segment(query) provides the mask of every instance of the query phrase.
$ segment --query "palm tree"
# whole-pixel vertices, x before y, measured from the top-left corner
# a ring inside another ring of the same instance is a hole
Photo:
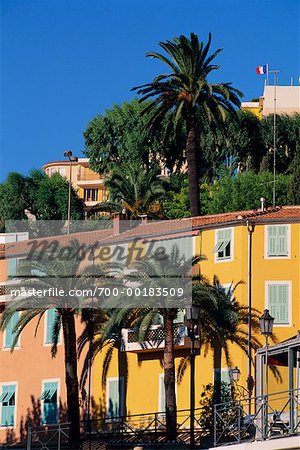
[[[248,334],[247,330],[248,318],[248,307],[240,304],[234,296],[235,291],[242,282],[233,285],[226,291],[220,282],[217,276],[214,276],[213,283],[209,285],[212,292],[213,302],[207,303],[203,297],[201,284],[197,283],[193,284],[193,302],[198,303],[201,307],[199,318],[199,324],[201,331],[201,344],[204,348],[204,356],[211,349],[213,353],[214,379],[214,403],[220,403],[221,399],[221,368],[222,352],[224,352],[226,362],[229,367],[233,365],[230,352],[230,344],[236,344],[247,356],[248,348]],[[260,315],[259,311],[252,309],[252,319],[251,326],[255,334],[260,332],[259,319]],[[188,358],[183,358],[180,363],[178,370],[178,380],[181,381],[186,368],[189,361]],[[252,338],[252,345],[255,351],[261,347],[261,343],[254,335]],[[273,372],[278,378],[279,372],[273,368]],[[275,335],[271,340],[276,341]]]
[[[41,259],[38,252],[32,256],[30,261],[23,260],[20,272],[16,278],[20,280],[20,285],[29,291],[33,288],[46,291],[47,295],[38,298],[35,305],[31,297],[18,299],[2,313],[0,324],[0,329],[4,330],[16,311],[22,311],[14,329],[14,339],[12,345],[12,352],[20,335],[26,326],[33,320],[37,320],[36,331],[47,310],[55,308],[57,313],[53,328],[51,355],[55,358],[61,329],[63,333],[64,345],[65,378],[67,394],[68,421],[70,422],[70,432],[69,439],[71,444],[79,445],[80,437],[79,392],[78,387],[76,334],[75,317],[80,311],[81,300],[78,296],[64,297],[58,295],[61,288],[64,292],[76,291],[78,283],[80,271],[79,267],[81,262],[80,258],[61,258],[61,250],[58,246],[55,252],[46,252]],[[76,240],[69,242],[69,254],[77,255],[80,247]]]
[[[89,350],[85,357],[79,386],[83,389],[90,374],[91,366],[98,354],[103,351],[104,355],[102,370],[102,388],[105,390],[107,375],[114,352],[117,351],[118,359],[118,364],[119,380],[124,377],[124,397],[121,396],[121,390],[119,385],[119,406],[125,416],[126,414],[126,396],[128,372],[126,353],[122,349],[122,328],[130,327],[131,322],[131,315],[128,310],[125,318],[121,312],[122,319],[118,313],[122,310],[114,309],[109,310],[101,309],[91,310],[85,309],[82,313],[82,322],[86,325],[78,340],[78,358],[84,351],[86,345],[89,345]],[[88,410],[88,417],[90,415]]]
[[[213,71],[219,69],[219,65],[211,64],[215,57],[220,53],[221,49],[208,56],[211,43],[211,33],[206,44],[199,42],[197,34],[191,33],[190,38],[183,35],[176,37],[172,41],[160,42],[160,47],[166,52],[167,56],[154,52],[150,52],[145,55],[154,58],[166,64],[171,71],[169,73],[156,76],[152,82],[132,88],[141,96],[140,102],[144,102],[149,99],[154,99],[143,111],[150,114],[149,127],[151,133],[169,113],[175,127],[181,121],[185,122],[186,139],[185,154],[188,166],[189,188],[190,207],[192,216],[200,215],[199,184],[198,168],[200,160],[199,149],[199,136],[203,135],[204,124],[209,125],[213,130],[222,127],[228,114],[235,115],[234,106],[239,107],[240,103],[241,92],[233,88],[230,83],[209,83],[207,77]]]
[[[110,192],[110,201],[98,204],[93,209],[93,211],[116,211],[120,212],[125,208],[128,218],[137,219],[142,215],[159,216],[161,206],[160,201],[165,193],[168,179],[162,176],[159,166],[153,165],[149,170],[137,163],[129,163],[121,166],[116,164],[113,166],[110,174],[105,181],[106,186]]]

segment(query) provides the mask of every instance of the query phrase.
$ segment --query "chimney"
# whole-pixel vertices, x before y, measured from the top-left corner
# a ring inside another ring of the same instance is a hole
[[[141,224],[144,225],[147,223],[147,214],[143,215],[139,215],[139,217],[141,220]]]
[[[261,197],[260,200],[260,211],[262,211],[262,212],[266,210],[266,201],[265,197]]]
[[[119,215],[116,215],[113,219],[113,235],[119,235],[120,233],[120,219]]]

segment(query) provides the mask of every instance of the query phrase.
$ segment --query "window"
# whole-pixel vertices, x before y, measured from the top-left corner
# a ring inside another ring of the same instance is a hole
[[[232,373],[231,369],[227,368],[216,368],[218,369],[214,369],[214,384],[219,386],[221,399],[220,397],[219,401],[221,402],[225,402],[230,400],[232,396]]]
[[[50,309],[46,311],[45,316],[45,344],[53,344],[53,334],[55,322],[57,318],[58,313],[56,309],[54,308],[55,309]],[[60,344],[61,340],[61,332],[58,341]]]
[[[185,314],[185,310],[183,309],[179,309],[177,313],[177,315],[175,319],[174,320],[174,324],[184,324]]]
[[[19,320],[20,314],[17,310],[11,318],[8,323],[4,331],[3,348],[11,348],[15,338],[16,334],[13,330]],[[17,348],[19,345],[19,339],[16,346]]]
[[[84,189],[84,201],[89,202],[94,201],[98,201],[98,189],[94,189],[90,188],[88,189]]]
[[[66,175],[66,168],[64,167],[59,167],[58,169],[58,173],[63,177],[67,176]]]
[[[124,381],[123,377],[119,378],[109,378],[107,384],[106,400],[107,412],[107,416],[112,418],[119,417],[123,415],[124,407],[123,409],[124,403]]]
[[[286,282],[276,282],[272,283],[268,282],[267,285],[267,307],[274,318],[274,324],[284,324],[288,325],[290,321],[290,315],[291,313],[289,305],[290,293],[290,283]]]
[[[15,426],[15,418],[16,396],[16,384],[2,384],[2,390],[0,395],[1,415],[1,426]]]
[[[17,276],[17,272],[18,260],[15,258],[11,259],[8,259],[8,275],[9,277],[13,277]]]
[[[190,260],[193,256],[193,241],[192,237],[181,237],[174,239],[164,239],[153,242],[149,241],[146,248],[150,249],[149,256],[154,256],[155,252],[160,249],[159,255],[170,255],[173,250],[177,247],[179,254],[179,258],[183,258],[186,260]]]
[[[267,244],[267,257],[289,257],[289,236],[290,230],[288,225],[273,225],[271,226],[267,226],[267,234],[266,238]]]
[[[233,230],[230,228],[226,228],[228,229],[224,229],[216,230],[216,237],[215,239],[216,243],[213,252],[216,256],[216,260],[232,260],[233,246],[232,238],[233,234]]]
[[[42,420],[44,424],[56,423],[58,418],[58,381],[43,381],[43,388],[41,396],[39,398],[42,402]]]

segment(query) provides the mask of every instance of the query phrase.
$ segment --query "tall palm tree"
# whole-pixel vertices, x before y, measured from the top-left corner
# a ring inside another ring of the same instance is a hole
[[[64,345],[65,378],[67,394],[67,411],[70,424],[70,443],[78,445],[80,438],[80,421],[77,364],[77,343],[75,321],[75,316],[80,313],[81,297],[63,297],[58,295],[61,288],[64,292],[76,291],[78,284],[81,259],[76,257],[66,259],[61,256],[61,248],[57,247],[56,251],[50,252],[46,251],[41,259],[38,251],[32,257],[30,261],[22,260],[20,272],[15,278],[19,279],[20,285],[29,291],[34,288],[45,291],[44,297],[39,297],[34,305],[32,297],[17,299],[3,312],[0,322],[0,329],[4,330],[17,310],[22,312],[14,328],[14,339],[12,345],[12,351],[18,341],[19,336],[27,325],[33,320],[37,320],[36,331],[48,309],[56,309],[57,313],[53,327],[51,354],[55,358],[61,329],[63,334]],[[77,255],[80,247],[76,240],[69,242],[69,255]]]
[[[174,348],[174,321],[179,311],[191,299],[183,296],[180,305],[174,304],[174,298],[170,299],[160,298],[165,303],[160,307],[139,307],[136,303],[140,299],[133,299],[132,304],[126,307],[107,310],[107,316],[105,320],[101,314],[96,321],[92,360],[98,352],[106,349],[102,382],[103,384],[111,360],[112,352],[117,348],[119,355],[122,328],[135,328],[137,338],[140,342],[144,341],[150,326],[157,321],[158,317],[163,317],[164,339],[165,343],[163,357],[166,409],[166,420],[167,436],[170,441],[176,438],[177,421],[176,404],[175,381]],[[176,287],[176,279],[186,277],[191,268],[193,261],[183,257],[175,244],[165,260],[161,260],[155,253],[151,260],[133,261],[131,273],[123,276],[123,283],[137,282],[140,286],[157,287],[163,292],[164,286],[167,290],[172,282],[172,288]],[[79,339],[81,350],[88,341],[88,322],[86,329]],[[82,379],[83,384],[87,374],[88,360],[85,361]],[[153,299],[155,305],[160,306],[158,298],[148,298],[150,304]]]
[[[121,211],[125,208],[128,218],[135,219],[142,215],[146,215],[159,216],[161,207],[160,200],[165,193],[168,182],[168,178],[161,176],[160,166],[154,165],[148,169],[137,163],[129,163],[121,166],[116,164],[113,166],[111,171],[105,182],[106,186],[110,192],[110,201],[95,205],[93,211]]]
[[[200,163],[199,146],[199,136],[203,135],[204,124],[208,125],[214,129],[224,126],[225,119],[228,114],[235,115],[235,107],[240,107],[241,92],[231,86],[231,83],[209,83],[207,78],[210,73],[220,67],[212,62],[222,49],[218,49],[214,53],[209,55],[211,40],[211,33],[206,44],[199,42],[197,34],[191,33],[190,38],[183,35],[176,37],[172,41],[160,42],[160,47],[165,51],[167,55],[149,51],[146,56],[157,59],[167,65],[170,70],[169,73],[156,76],[152,82],[132,88],[141,96],[140,102],[153,98],[152,102],[144,108],[144,113],[150,113],[149,128],[153,131],[166,115],[172,118],[175,128],[181,119],[185,124],[186,130],[186,143],[185,150],[188,167],[190,207],[192,216],[200,215],[199,184],[198,168]]]

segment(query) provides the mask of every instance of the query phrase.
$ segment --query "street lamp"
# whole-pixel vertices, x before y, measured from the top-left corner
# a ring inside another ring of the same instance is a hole
[[[231,369],[231,373],[233,381],[235,382],[239,382],[241,374],[240,369],[236,366],[235,368]]]
[[[70,232],[70,222],[71,202],[71,192],[72,172],[72,163],[78,161],[78,157],[74,156],[70,150],[67,150],[64,152],[64,156],[69,159],[70,163],[69,184],[68,203],[68,208],[67,225],[67,229],[68,235]]]
[[[191,341],[190,362],[190,447],[193,448],[195,444],[194,428],[195,422],[195,355],[195,341],[199,340],[198,327],[200,309],[199,305],[194,304],[192,307],[186,307],[186,314],[188,334]]]
[[[265,309],[263,314],[260,318],[259,320],[260,324],[261,332],[265,337],[265,354],[266,374],[266,395],[268,395],[268,337],[272,335],[274,320],[274,319],[270,314],[268,309]]]
[[[250,398],[250,394],[248,390],[243,386],[238,384],[240,380],[241,374],[241,373],[240,369],[236,366],[235,368],[231,368],[231,375],[232,379],[235,384],[235,388],[238,394],[241,397],[248,399],[248,404],[249,406]]]

